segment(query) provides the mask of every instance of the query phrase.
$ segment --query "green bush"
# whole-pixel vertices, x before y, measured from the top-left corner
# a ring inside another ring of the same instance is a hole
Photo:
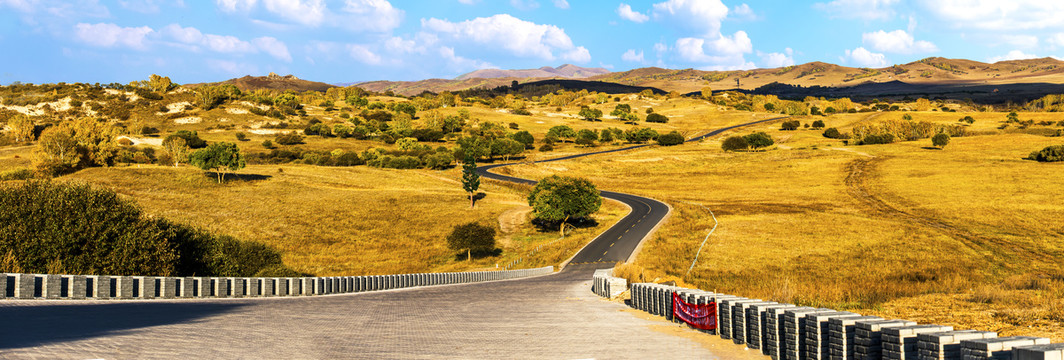
[[[27,180],[33,178],[34,174],[31,170],[23,168],[18,169],[14,169],[0,172],[0,181],[19,180]]]
[[[1046,147],[1039,151],[1033,152],[1026,159],[1042,162],[1055,162],[1064,161],[1064,145],[1055,145]]]
[[[184,130],[180,130],[167,137],[167,139],[174,137],[184,139],[186,144],[189,148],[196,149],[202,148],[207,146],[207,142],[198,137],[198,132],[194,131]],[[166,139],[163,140],[166,142]]]
[[[773,145],[774,141],[771,136],[763,132],[758,132],[744,136],[743,138],[750,147],[757,149],[767,147]]]
[[[471,254],[484,254],[489,253],[495,249],[495,228],[472,222],[455,226],[452,231],[446,238],[447,243],[449,248],[456,251],[463,251],[467,254],[467,259],[471,260]]]
[[[893,143],[895,139],[893,135],[889,133],[877,135],[868,135],[861,141],[861,145],[886,144]]]
[[[844,139],[848,138],[848,136],[839,132],[840,131],[836,128],[828,128],[823,132],[823,136],[827,138],[836,139]]]
[[[944,148],[948,144],[950,140],[950,136],[945,133],[938,133],[932,137],[932,144],[940,148]]]
[[[788,131],[790,131],[797,130],[801,125],[800,121],[795,120],[793,121],[787,121],[782,123],[781,126],[781,130]]]
[[[661,145],[666,146],[670,146],[682,144],[685,140],[683,135],[676,131],[671,132],[666,134],[661,135],[657,138],[657,142]]]
[[[132,202],[118,197],[113,191],[93,188],[82,184],[64,184],[41,181],[28,181],[15,185],[0,185],[0,254],[15,254],[17,265],[23,272],[81,274],[185,276],[252,276],[266,268],[285,269],[278,252],[262,244],[239,241],[226,236],[216,237],[202,230],[168,221],[162,218],[145,216]]]
[[[286,145],[292,145],[299,144],[303,143],[303,137],[296,133],[286,133],[284,134],[280,134],[276,135],[274,140],[277,144]]]
[[[744,138],[739,136],[732,136],[725,139],[722,144],[722,150],[727,151],[741,151],[749,149],[750,146]]]
[[[665,116],[658,113],[651,113],[649,114],[648,114],[645,121],[647,122],[656,123],[667,123],[669,119]]]
[[[812,127],[814,129],[821,129],[825,127],[825,123],[821,120],[815,120],[814,122],[813,120]]]

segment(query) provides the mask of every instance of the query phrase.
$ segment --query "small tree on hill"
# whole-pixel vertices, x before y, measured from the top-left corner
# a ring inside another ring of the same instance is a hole
[[[186,161],[189,155],[190,148],[187,146],[184,138],[174,136],[170,136],[165,139],[162,144],[165,151],[168,154],[173,166],[177,167],[182,162]]]
[[[578,115],[588,121],[592,121],[601,118],[603,114],[601,110],[590,108],[584,108],[579,111]]]
[[[815,120],[812,124],[812,128],[815,129],[821,129],[825,127],[825,123],[821,120]]]
[[[948,134],[944,133],[938,133],[932,137],[932,141],[933,145],[942,149],[948,144],[951,138]]]
[[[767,133],[761,132],[749,134],[743,137],[750,147],[757,149],[766,147],[770,146],[774,144],[774,140]]]
[[[585,217],[597,211],[600,207],[602,201],[598,190],[591,182],[585,179],[553,175],[539,181],[528,197],[529,204],[533,209],[538,218],[549,221],[560,221],[559,230],[563,237],[565,222],[574,217]]]
[[[190,163],[206,171],[213,169],[217,171],[219,183],[223,182],[225,172],[238,170],[244,168],[246,164],[243,154],[235,143],[227,142],[221,142],[211,144],[205,148],[194,152],[189,156]]]
[[[472,222],[455,226],[451,233],[446,238],[449,249],[457,251],[465,250],[467,255],[467,260],[471,260],[471,255],[473,251],[484,252],[493,250],[495,246],[495,229],[491,227]]]
[[[467,153],[464,160],[463,169],[462,185],[464,191],[468,192],[471,204],[471,209],[473,209],[475,204],[474,199],[475,192],[479,189],[480,183],[480,177],[476,170],[475,158],[472,153]]]
[[[650,113],[652,114],[648,114],[646,118],[646,122],[657,123],[666,123],[670,120],[665,116],[658,113]]]
[[[682,144],[685,140],[683,135],[676,131],[672,131],[672,132],[665,134],[659,136],[656,141],[663,146],[670,146]]]
[[[722,150],[727,151],[743,151],[748,149],[749,145],[743,137],[739,136],[732,136],[725,139],[722,144]]]

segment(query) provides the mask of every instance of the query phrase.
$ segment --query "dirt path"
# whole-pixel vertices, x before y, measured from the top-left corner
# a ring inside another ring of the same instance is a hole
[[[499,241],[500,245],[506,246],[510,246],[514,232],[522,225],[527,222],[527,215],[532,211],[531,207],[521,204],[514,204],[519,206],[504,212],[498,217],[499,226],[501,234]]]
[[[1005,240],[984,236],[945,222],[940,219],[908,209],[904,209],[883,200],[882,196],[876,194],[876,189],[871,183],[878,175],[878,165],[890,157],[858,158],[846,164],[846,169],[848,174],[845,180],[849,194],[869,207],[874,214],[904,222],[921,225],[927,228],[936,230],[959,241],[974,250],[985,255],[986,261],[1004,265],[1006,257],[1013,257],[1030,260],[1037,259],[1044,261],[1052,261],[1056,257],[1036,249],[1018,247]]]

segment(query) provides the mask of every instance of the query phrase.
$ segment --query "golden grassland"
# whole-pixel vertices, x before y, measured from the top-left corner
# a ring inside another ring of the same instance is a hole
[[[550,230],[540,231],[527,222],[527,214],[521,216],[511,234],[499,234],[502,255],[495,257],[476,258],[471,262],[456,260],[455,253],[446,247],[445,237],[454,225],[471,221],[497,226],[500,215],[509,210],[527,207],[523,191],[485,181],[480,190],[486,195],[470,211],[468,197],[458,181],[460,171],[394,170],[363,167],[329,168],[304,165],[251,166],[239,172],[243,179],[218,184],[198,169],[153,166],[100,168],[87,169],[65,177],[63,181],[82,181],[112,189],[135,200],[147,213],[206,228],[213,232],[268,244],[282,250],[284,262],[295,269],[321,276],[448,271],[494,268],[496,263],[505,264],[519,257],[526,258],[520,267],[558,264],[628,211],[622,205],[607,202],[596,216],[599,226],[577,229],[564,240],[555,242],[557,235]],[[529,256],[531,249],[552,241],[551,248]]]
[[[813,130],[779,131],[776,123],[732,131],[735,135],[764,130],[777,139],[777,147],[766,152],[728,153],[720,151],[720,140],[729,134],[699,143],[515,168],[513,174],[528,177],[557,173],[587,177],[604,189],[618,189],[663,200],[674,206],[674,214],[638,257],[635,269],[624,269],[636,280],[673,280],[682,277],[713,221],[704,205],[715,213],[720,222],[692,273],[681,280],[705,289],[804,304],[859,310],[865,313],[1017,334],[1040,335],[1064,340],[1064,273],[1058,265],[1064,257],[1064,189],[1059,188],[1062,165],[1021,160],[1031,151],[1062,143],[1061,139],[1018,133],[957,137],[943,150],[933,149],[928,139],[887,145],[846,146]],[[846,129],[859,122],[884,120],[897,113],[866,113],[826,117],[827,126]],[[916,121],[953,122],[967,113],[911,113]],[[975,114],[977,126],[995,130],[1005,114]],[[1057,118],[1052,114],[1036,114],[1046,118]]]

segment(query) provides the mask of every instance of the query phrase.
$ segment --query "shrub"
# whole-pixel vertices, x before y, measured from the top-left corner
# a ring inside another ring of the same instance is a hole
[[[782,123],[781,126],[781,130],[787,131],[791,131],[796,130],[801,126],[801,124],[798,120],[794,120],[792,121],[787,121]]]
[[[657,138],[657,142],[661,145],[666,146],[670,146],[682,144],[685,140],[683,135],[676,131],[671,132],[666,134],[661,135]]]
[[[0,181],[19,180],[27,180],[33,178],[34,174],[31,170],[23,168],[18,169],[14,169],[0,172]]]
[[[885,133],[887,134],[874,135],[876,134],[868,135],[861,141],[861,145],[886,144],[893,143],[895,138],[891,133]]]
[[[167,139],[174,137],[180,138],[185,140],[185,143],[189,148],[196,149],[202,148],[207,146],[206,141],[198,137],[198,132],[194,131],[180,130],[167,137]],[[166,142],[165,138],[163,142]]]
[[[824,137],[834,139],[845,139],[849,137],[845,134],[840,133],[837,128],[832,127],[834,128],[829,128],[824,131],[823,134]]]
[[[303,137],[297,133],[292,132],[288,133],[280,134],[276,135],[274,141],[279,144],[284,145],[294,145],[303,143]]]
[[[758,132],[756,133],[749,134],[743,137],[749,146],[755,149],[763,148],[770,146],[774,144],[774,140],[767,134],[763,132]]]
[[[73,274],[192,276],[253,276],[267,267],[294,273],[282,265],[279,252],[261,244],[244,242],[225,236],[216,237],[202,230],[161,219],[144,216],[132,201],[122,199],[111,190],[91,188],[87,185],[65,184],[37,181],[30,181],[17,185],[0,187],[0,254],[17,253],[17,266],[28,273],[45,273],[51,271]]]
[[[825,127],[825,123],[821,120],[817,120],[812,123],[812,128],[815,129],[821,129]]]
[[[539,151],[544,152],[549,152],[554,150],[554,147],[550,144],[543,144],[539,149]]]
[[[267,139],[268,140],[264,140],[261,144],[264,148],[268,149],[272,149],[275,147],[272,141]]]
[[[648,114],[645,121],[647,122],[656,123],[667,123],[669,119],[665,116],[658,113],[650,113],[652,114]]]
[[[117,142],[119,145],[126,146],[132,146],[134,143],[128,138],[123,137],[123,138],[118,139]]]
[[[519,129],[519,124],[515,123],[516,122],[512,122],[508,124],[509,128],[515,130]]]
[[[1055,145],[1046,147],[1039,151],[1033,152],[1026,159],[1042,162],[1055,162],[1064,161],[1064,145]]]
[[[247,141],[249,140],[246,134],[246,133],[241,132],[237,132],[235,135],[235,138],[239,141]]]
[[[533,114],[529,111],[525,109],[515,109],[511,111],[511,115],[512,114],[516,115],[529,116]],[[516,129],[516,126],[511,128]],[[515,123],[510,123],[513,124]]]
[[[945,133],[938,133],[932,137],[932,144],[940,148],[944,148],[948,144],[950,140],[950,136]]]
[[[722,150],[727,151],[740,151],[749,149],[749,145],[744,137],[738,136],[732,136],[725,139],[722,144]]]

